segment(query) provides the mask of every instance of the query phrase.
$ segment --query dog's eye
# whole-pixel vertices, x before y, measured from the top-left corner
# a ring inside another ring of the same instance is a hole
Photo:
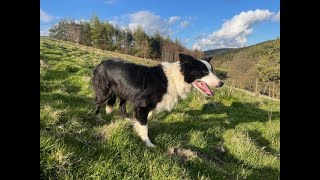
[[[202,73],[208,73],[208,71],[207,70],[203,70]]]

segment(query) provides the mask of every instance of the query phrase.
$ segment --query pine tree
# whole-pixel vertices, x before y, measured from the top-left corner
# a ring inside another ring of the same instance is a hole
[[[124,42],[125,54],[131,54],[131,50],[133,47],[133,35],[131,30],[127,27],[125,30],[124,37]]]
[[[92,41],[93,47],[100,48],[102,49],[103,41],[102,33],[103,29],[103,27],[98,17],[96,16],[95,16],[91,19],[92,31]]]
[[[115,31],[113,25],[107,22],[103,23],[105,34],[104,41],[106,50],[114,51],[113,50],[115,49],[114,46],[116,39],[115,35]]]
[[[159,32],[156,32],[150,40],[150,46],[151,58],[156,59],[161,59],[161,47],[164,41],[163,37],[161,36]]]
[[[90,46],[92,46],[92,32],[91,32],[92,30],[90,24],[91,23],[85,22],[81,22],[80,25],[81,29],[80,34],[80,39],[79,43],[83,45]]]
[[[134,32],[133,34],[134,42],[135,42],[134,45],[135,55],[137,56],[146,58],[149,57],[149,50],[150,52],[149,44],[149,38],[147,34],[146,34],[141,26],[138,26]]]

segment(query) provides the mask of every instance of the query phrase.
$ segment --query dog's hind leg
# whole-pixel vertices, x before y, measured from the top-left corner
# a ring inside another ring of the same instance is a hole
[[[95,99],[95,109],[96,107],[95,111],[95,115],[98,119],[99,120],[103,119],[101,118],[100,109],[101,105],[105,103],[107,98],[105,97],[101,98],[96,96]]]
[[[153,112],[154,111],[150,111],[148,114],[147,119],[150,120],[152,118]]]
[[[95,108],[96,106],[95,115],[96,115],[100,113],[100,109],[101,105],[105,103],[107,99],[107,97],[103,97],[97,96],[95,98]]]
[[[129,118],[129,116],[126,111],[126,101],[122,99],[120,99],[120,106],[119,104],[122,116],[126,117],[124,118]]]
[[[150,140],[148,134],[147,117],[149,112],[150,111],[145,108],[141,107],[135,109],[135,116],[137,121],[134,122],[134,128],[135,130],[138,134],[145,144],[146,146],[151,147],[156,147]]]
[[[107,116],[108,115],[112,113],[114,104],[115,104],[116,100],[116,96],[112,96],[107,102],[106,109],[105,108],[106,112]]]
[[[111,99],[109,98],[113,96],[112,95],[110,91],[106,93],[100,93],[102,92],[96,93],[95,100],[95,108],[96,106],[95,114],[99,120],[100,118],[101,120],[100,110],[101,105],[105,104],[105,103]]]
[[[95,115],[98,115],[100,112],[100,107],[101,105],[100,104],[96,104],[95,109],[96,107],[95,111]]]

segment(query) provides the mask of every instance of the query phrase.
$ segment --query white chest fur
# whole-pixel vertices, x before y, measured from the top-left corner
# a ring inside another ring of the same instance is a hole
[[[174,63],[170,63],[164,62],[162,65],[165,74],[166,74],[168,82],[167,92],[163,97],[161,101],[156,105],[155,112],[167,111],[171,111],[176,103],[177,105],[178,99],[179,97],[183,99],[187,97],[187,95],[190,91],[191,87],[192,86],[184,81],[184,77],[180,71],[180,63],[178,62]]]

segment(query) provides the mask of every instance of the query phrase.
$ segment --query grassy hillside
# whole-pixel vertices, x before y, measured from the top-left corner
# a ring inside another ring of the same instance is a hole
[[[180,101],[171,113],[162,113],[155,116],[149,123],[149,136],[158,148],[147,148],[133,130],[129,122],[120,117],[117,108],[111,116],[106,116],[102,110],[103,121],[97,121],[93,115],[94,111],[93,95],[89,83],[92,69],[104,58],[111,57],[122,57],[133,62],[150,65],[157,64],[157,62],[100,50],[46,38],[40,38],[40,84],[41,90],[40,111],[40,171],[41,179],[246,179],[279,179],[280,163],[280,118],[279,103],[268,100],[253,97],[224,87],[215,91],[215,97],[207,99],[197,92],[192,92],[186,100]],[[132,116],[132,111],[129,107],[129,112]]]
[[[254,45],[242,48],[230,49],[227,51],[222,52],[214,54],[213,58],[211,63],[216,67],[218,67],[228,69],[229,67],[228,61],[229,62],[233,60],[239,53],[244,52],[248,53],[251,57],[258,58],[262,56],[266,56],[270,54],[271,54],[278,57],[280,54],[280,39],[275,39],[277,40],[272,40],[264,42]],[[253,60],[258,60],[256,59],[255,59]]]

